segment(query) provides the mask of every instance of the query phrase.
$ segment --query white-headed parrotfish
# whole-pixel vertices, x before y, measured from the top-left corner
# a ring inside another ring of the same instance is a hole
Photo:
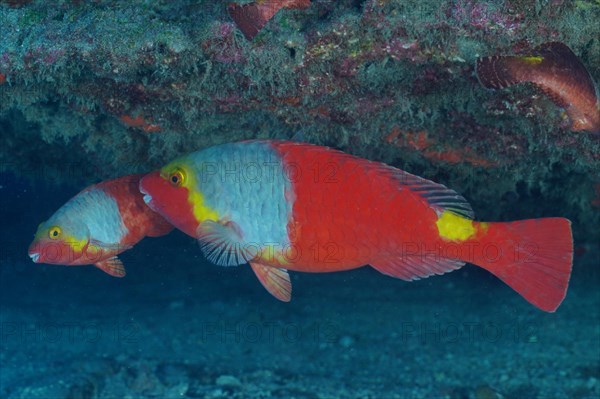
[[[491,56],[478,59],[476,69],[478,78],[483,86],[487,88],[499,89],[522,83],[528,83],[532,84],[551,99],[558,106],[564,109],[569,118],[571,131],[588,131],[594,133],[600,133],[600,97],[597,86],[583,64],[568,46],[559,42],[547,42],[533,49],[530,54],[510,56]]]
[[[46,221],[40,224],[28,252],[33,262],[72,266],[92,264],[114,277],[122,277],[126,274],[124,267],[117,255],[132,247],[146,236],[157,237],[168,233],[174,228],[163,217],[153,211],[144,203],[142,195],[139,191],[139,182],[142,175],[137,174],[106,181],[87,187],[68,201]]]
[[[384,164],[359,158],[330,148],[297,142],[264,140],[224,144],[185,155],[142,178],[140,188],[148,205],[179,229],[198,240],[204,253],[211,262],[225,266],[249,264],[265,288],[279,300],[290,301],[291,285],[288,270],[304,272],[335,272],[369,265],[384,274],[409,281],[449,272],[460,268],[468,261],[491,272],[540,309],[554,312],[565,297],[571,272],[573,247],[570,221],[563,218],[546,218],[508,222],[476,222],[470,205],[462,196],[444,186]]]

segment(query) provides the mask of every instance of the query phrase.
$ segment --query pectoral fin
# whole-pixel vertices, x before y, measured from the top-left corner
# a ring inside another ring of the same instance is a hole
[[[204,221],[199,226],[197,232],[197,237],[200,242],[201,248],[208,260],[218,265],[225,266],[234,266],[246,263],[255,258],[259,251],[258,246],[245,242],[242,236],[242,232],[237,224],[231,221],[224,222]]]
[[[95,263],[95,266],[102,270],[106,273],[112,276],[121,278],[125,276],[126,272],[123,264],[118,257],[115,256],[113,257],[97,263]]]
[[[285,302],[289,302],[291,299],[291,295],[292,287],[289,275],[287,270],[273,267],[265,266],[259,263],[254,262],[250,262],[250,264],[257,277],[266,290],[278,299]]]

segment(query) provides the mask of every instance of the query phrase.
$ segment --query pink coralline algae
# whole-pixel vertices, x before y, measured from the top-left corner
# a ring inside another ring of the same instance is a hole
[[[374,114],[379,112],[383,109],[394,105],[395,101],[393,98],[383,97],[378,97],[370,95],[364,97],[358,98],[355,105],[356,112],[358,116],[366,116]]]
[[[244,104],[247,104],[244,100],[241,95],[235,94],[231,94],[227,95],[221,96],[214,96],[213,100],[216,104],[218,108],[221,112],[228,112],[239,111]]]
[[[51,65],[56,63],[59,59],[60,61],[64,56],[66,52],[64,49],[51,49],[42,57],[42,61],[47,65]]]
[[[6,52],[4,52],[0,57],[0,66],[5,67],[9,66],[10,58],[9,54]]]
[[[473,29],[489,33],[500,31],[513,34],[519,29],[524,18],[523,14],[508,14],[501,11],[492,9],[487,3],[481,3],[471,0],[459,0],[450,8],[446,12],[448,18],[452,19],[457,23],[468,29]]]
[[[48,48],[43,46],[39,46],[26,52],[23,58],[25,63],[28,67],[42,66],[51,66],[55,64],[64,62],[65,58],[66,50],[63,48]]]
[[[230,23],[220,23],[213,27],[212,31],[215,37],[223,39],[229,37],[233,34],[235,28],[234,24]]]

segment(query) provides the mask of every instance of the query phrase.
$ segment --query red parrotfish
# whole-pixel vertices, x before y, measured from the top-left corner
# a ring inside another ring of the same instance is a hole
[[[522,83],[528,83],[532,84],[551,99],[558,106],[565,109],[573,131],[588,131],[594,133],[600,133],[600,98],[597,86],[589,73],[579,59],[568,46],[559,42],[549,42],[536,47],[530,54],[510,56],[491,56],[478,59],[476,68],[478,77],[482,85],[487,88],[499,89]]]
[[[63,205],[46,221],[40,224],[34,239],[29,248],[29,255],[34,262],[72,266],[92,264],[114,277],[122,277],[126,274],[124,266],[117,255],[132,247],[146,236],[157,237],[168,233],[174,228],[163,217],[153,211],[144,203],[142,195],[139,191],[139,181],[143,175],[137,174],[106,181],[87,187]]]
[[[310,0],[259,0],[254,2],[243,4],[232,3],[228,5],[228,11],[231,17],[247,39],[252,40],[274,16],[280,9],[302,9],[310,7]]]
[[[562,218],[544,218],[503,223],[474,221],[473,209],[462,196],[444,186],[384,164],[359,158],[330,148],[297,142],[264,140],[232,143],[209,148],[183,156],[141,179],[140,188],[148,205],[179,229],[198,240],[205,255],[213,263],[226,266],[239,265],[248,262],[265,288],[279,300],[290,301],[291,286],[288,270],[304,272],[336,272],[369,265],[384,274],[409,281],[449,272],[460,268],[468,261],[493,273],[534,305],[546,311],[554,312],[565,297],[571,272],[573,248],[570,220]]]

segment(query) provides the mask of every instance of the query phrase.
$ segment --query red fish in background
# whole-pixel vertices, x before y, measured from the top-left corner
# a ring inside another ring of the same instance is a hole
[[[478,77],[483,87],[497,89],[504,88],[521,83],[530,83],[534,85],[550,98],[556,105],[564,108],[571,122],[571,131],[587,131],[600,134],[600,101],[597,86],[583,64],[567,45],[559,42],[548,42],[534,48],[531,54],[518,56],[491,56],[478,59],[476,69]]]
[[[35,238],[29,248],[29,255],[35,263],[45,263],[71,266],[92,264],[114,277],[124,277],[125,270],[117,255],[130,248],[146,236],[157,237],[168,233],[174,228],[158,214],[152,211],[143,201],[143,197],[138,188],[139,182],[143,175],[137,174],[106,181],[87,187],[57,210],[47,221],[39,225]]]
[[[310,7],[310,0],[259,0],[251,3],[243,4],[232,3],[228,5],[228,11],[231,17],[247,39],[252,40],[274,15],[281,9],[302,9]]]

